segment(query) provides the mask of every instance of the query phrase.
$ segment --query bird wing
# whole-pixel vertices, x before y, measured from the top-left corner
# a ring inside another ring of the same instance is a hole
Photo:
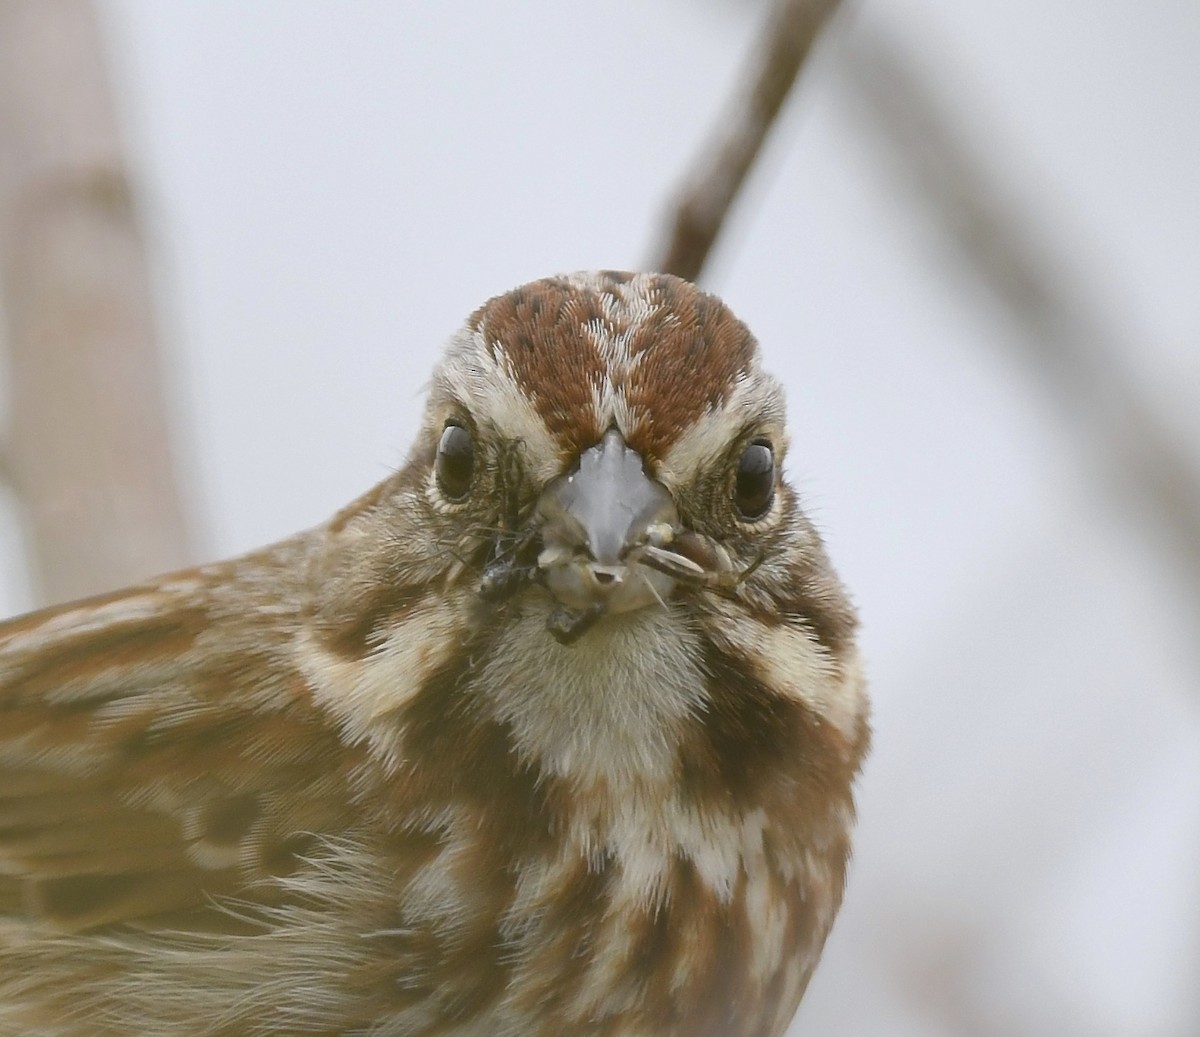
[[[279,590],[278,569],[259,594],[227,566],[192,571],[118,593],[0,623],[0,924],[24,920],[69,931],[203,908],[234,892],[241,902],[272,897],[270,877],[287,875],[315,839],[346,826],[356,751],[346,747],[335,726],[315,708],[288,649],[300,619],[266,589]]]

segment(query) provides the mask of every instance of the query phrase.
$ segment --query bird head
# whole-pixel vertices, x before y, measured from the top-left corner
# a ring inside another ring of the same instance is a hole
[[[761,369],[756,340],[722,302],[686,282],[667,275],[602,272],[543,279],[493,299],[476,311],[452,341],[433,379],[418,449],[426,474],[422,493],[431,519],[453,516],[463,535],[455,549],[485,600],[501,604],[526,591],[550,596],[547,630],[561,643],[573,643],[606,617],[659,607],[696,593],[732,593],[785,544],[798,523],[795,499],[780,477],[786,445],[782,392],[777,381]]]
[[[443,717],[447,704],[504,726],[520,756],[580,784],[676,774],[689,739],[709,743],[714,759],[757,759],[740,744],[749,728],[761,742],[783,745],[799,718],[817,717],[848,762],[859,752],[865,705],[854,638],[855,612],[793,490],[782,475],[788,446],[782,388],[761,366],[756,339],[720,300],[671,275],[597,272],[542,279],[489,300],[452,337],[432,377],[420,429],[405,467],[335,518],[317,563],[309,679],[354,739],[365,738],[398,761],[416,704],[428,702],[431,717]]]

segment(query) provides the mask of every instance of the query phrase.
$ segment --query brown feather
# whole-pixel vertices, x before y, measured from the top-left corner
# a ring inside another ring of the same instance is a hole
[[[746,522],[729,502],[735,464],[749,439],[771,441],[779,464],[785,451],[779,386],[760,370],[754,338],[719,301],[672,277],[607,272],[538,281],[485,304],[451,343],[434,379],[421,433],[405,467],[319,528],[252,555],[0,624],[0,1034],[361,1034],[439,1037],[778,1037],[795,1010],[842,898],[853,817],[852,783],[867,747],[866,701],[854,646],[855,614],[794,494],[781,482],[767,512]],[[671,495],[683,523],[681,573],[720,568],[720,579],[684,583],[651,607],[601,617],[567,647],[547,633],[556,603],[534,576],[490,597],[479,592],[487,564],[540,565],[525,533],[540,494],[614,427]],[[450,501],[438,490],[437,447],[447,420],[469,428],[475,456],[470,493]]]

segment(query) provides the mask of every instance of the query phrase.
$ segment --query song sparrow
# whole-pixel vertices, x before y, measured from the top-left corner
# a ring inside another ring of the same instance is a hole
[[[784,1032],[812,972],[841,900],[853,817],[851,786],[867,745],[866,698],[854,643],[855,615],[781,469],[787,443],[780,386],[760,369],[755,339],[719,300],[674,277],[605,272],[541,280],[487,302],[455,336],[435,373],[419,436],[405,467],[321,527],[252,554],[0,624],[0,1032],[7,1034],[352,1034],[460,1037],[760,1037]]]

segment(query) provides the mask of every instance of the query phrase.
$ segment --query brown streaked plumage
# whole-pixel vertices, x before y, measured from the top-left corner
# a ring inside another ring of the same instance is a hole
[[[855,614],[781,471],[786,445],[781,389],[760,367],[754,338],[720,301],[671,276],[603,272],[540,280],[485,303],[451,341],[434,377],[419,437],[404,468],[321,527],[246,557],[0,624],[0,1034],[353,1034],[408,1037],[773,1037],[786,1030],[841,901],[853,819],[852,784],[867,746],[867,705],[854,642]]]

